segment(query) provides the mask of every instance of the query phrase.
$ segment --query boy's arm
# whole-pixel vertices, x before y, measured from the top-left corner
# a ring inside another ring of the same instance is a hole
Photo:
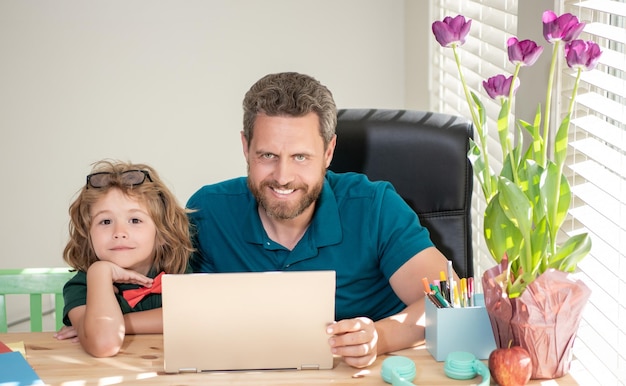
[[[93,263],[87,272],[87,296],[86,305],[73,308],[67,315],[75,329],[80,342],[86,352],[96,357],[109,357],[117,354],[122,345],[125,333],[124,319],[118,302],[114,293],[112,272],[108,264],[101,262]]]
[[[160,308],[150,310],[140,311],[128,313],[123,315],[124,318],[126,334],[158,334],[163,332],[162,313],[162,309]],[[54,337],[60,340],[71,339],[77,342],[79,341],[75,327],[73,326],[64,326],[54,334]]]
[[[163,332],[163,328],[162,307],[149,310],[141,311],[124,314],[124,322],[126,330],[126,334],[151,334],[153,333],[158,334]]]
[[[131,283],[146,286],[151,286],[153,280],[132,270],[124,269],[112,263],[105,261],[99,261],[92,264],[87,271],[87,296],[86,305],[76,307],[69,311],[68,316],[75,329],[79,340],[85,351],[96,357],[106,357],[116,355],[121,348],[126,332],[125,320],[115,294],[113,283]]]

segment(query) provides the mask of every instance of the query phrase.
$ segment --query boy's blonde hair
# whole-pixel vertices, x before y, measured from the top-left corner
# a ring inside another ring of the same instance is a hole
[[[90,234],[91,221],[90,210],[91,206],[112,189],[119,189],[127,196],[137,200],[145,205],[156,227],[155,256],[153,266],[157,273],[163,271],[167,273],[184,273],[187,268],[188,259],[193,249],[190,238],[189,222],[186,210],[178,204],[176,198],[166,186],[152,167],[144,164],[135,164],[128,162],[104,160],[96,162],[93,166],[91,174],[102,172],[112,174],[108,185],[96,188],[85,184],[72,204],[69,209],[70,218],[69,229],[70,238],[63,252],[63,258],[72,267],[78,270],[86,272],[90,265],[98,260],[93,249]],[[132,170],[139,170],[147,172],[149,176],[141,184],[132,186],[122,184],[120,180],[120,174]]]

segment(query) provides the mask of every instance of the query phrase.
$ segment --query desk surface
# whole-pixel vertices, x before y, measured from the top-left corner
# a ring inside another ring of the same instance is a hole
[[[344,385],[386,385],[379,375],[382,362],[387,356],[379,357],[373,365],[366,369],[361,370],[350,367],[336,357],[333,370],[272,371],[260,372],[225,372],[182,374],[165,374],[163,370],[163,342],[162,335],[127,335],[122,350],[117,356],[110,358],[95,358],[85,353],[79,344],[68,341],[57,341],[50,332],[42,333],[16,333],[0,334],[0,341],[6,343],[24,342],[26,358],[46,385],[113,385],[117,384],[178,385],[230,384],[235,385],[316,385],[321,384]],[[481,381],[480,377],[466,381],[453,381],[445,376],[443,370],[443,362],[436,362],[423,346],[416,348],[399,351],[393,354],[407,356],[415,362],[417,369],[417,377],[413,383],[420,385],[454,385],[475,384]],[[529,384],[544,385],[577,385],[570,375],[551,381],[533,381]]]

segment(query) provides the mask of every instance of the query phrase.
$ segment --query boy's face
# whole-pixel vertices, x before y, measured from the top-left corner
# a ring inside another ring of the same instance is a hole
[[[93,246],[96,255],[100,260],[109,261],[121,267],[134,270],[145,275],[152,265],[155,253],[156,227],[145,205],[136,200],[125,195],[118,188],[111,189],[91,207],[90,214],[92,221],[90,229],[90,233]]]
[[[315,113],[310,113],[302,117],[270,116],[259,114],[256,118],[252,140],[249,145],[242,134],[243,151],[248,165],[248,185],[259,204],[270,218],[282,220],[289,220],[301,215],[312,216],[315,202],[319,196],[323,185],[325,172],[331,161],[336,139],[333,139],[326,150],[319,129],[319,119]]]

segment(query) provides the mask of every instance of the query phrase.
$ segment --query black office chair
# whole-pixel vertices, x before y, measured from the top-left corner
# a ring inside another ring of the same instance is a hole
[[[473,277],[473,265],[471,227],[472,166],[468,159],[469,139],[473,137],[473,125],[471,121],[460,117],[437,113],[416,111],[371,109],[343,109],[338,111],[337,144],[330,170],[337,172],[360,172],[366,174],[370,180],[385,180],[391,182],[397,191],[419,216],[421,222],[430,232],[432,241],[443,254],[452,261],[456,272],[461,277]]]

